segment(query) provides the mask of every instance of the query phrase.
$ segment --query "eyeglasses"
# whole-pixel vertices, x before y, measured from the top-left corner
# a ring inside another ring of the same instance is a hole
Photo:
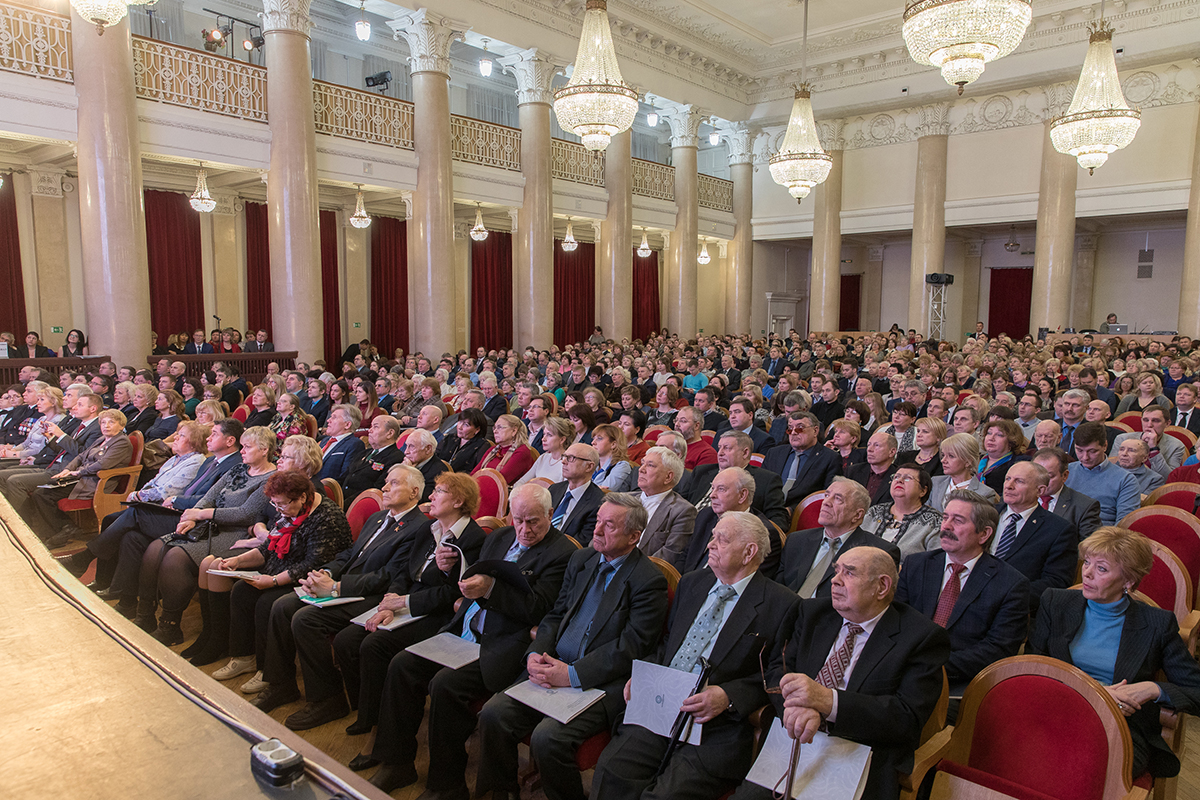
[[[588,463],[593,463],[590,459],[569,454],[564,454],[561,460],[564,463],[573,463],[578,461]]]
[[[787,433],[791,434],[794,433],[801,433],[805,432],[809,430],[813,430],[816,428],[811,425],[800,425],[796,426],[787,426]]]
[[[904,483],[919,480],[913,476],[909,475],[905,475],[895,474],[891,479],[891,483]]]

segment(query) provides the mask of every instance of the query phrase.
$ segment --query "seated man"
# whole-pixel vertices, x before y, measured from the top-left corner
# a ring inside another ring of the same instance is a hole
[[[687,574],[678,585],[669,631],[650,661],[683,671],[699,671],[701,657],[708,658],[712,671],[705,688],[685,700],[680,710],[689,713],[703,728],[700,745],[683,744],[675,751],[662,774],[656,772],[668,748],[668,739],[635,725],[621,724],[597,764],[590,795],[593,800],[623,800],[645,796],[668,797],[687,796],[717,798],[740,783],[753,761],[755,731],[749,717],[769,700],[762,681],[760,653],[774,653],[794,627],[800,599],[759,571],[768,544],[767,529],[755,515],[733,510],[721,517],[708,544],[708,569]],[[624,691],[627,701],[635,688],[627,683]]]
[[[814,492],[824,490],[833,478],[841,474],[841,455],[822,446],[819,441],[821,426],[816,416],[810,412],[798,412],[789,415],[787,429],[788,441],[771,449],[764,458],[763,468],[780,476],[783,483],[784,503],[790,513],[803,498]]]
[[[948,495],[940,536],[941,549],[916,553],[904,560],[895,596],[898,602],[905,603],[946,630],[950,637],[951,651],[946,667],[951,697],[960,697],[967,684],[984,668],[1005,657],[1016,655],[1027,634],[1029,618],[1029,582],[1018,570],[987,552],[986,547],[996,528],[998,516],[995,508],[981,497],[967,490],[955,490]]]
[[[1078,541],[1085,539],[1101,526],[1100,519],[1100,507],[1097,501],[1065,486],[1065,482],[1069,474],[1070,462],[1065,452],[1057,448],[1050,448],[1034,453],[1032,460],[1047,470],[1048,477],[1048,485],[1038,501],[1041,506],[1067,521]]]
[[[603,688],[605,697],[564,725],[499,692],[488,701],[479,717],[479,771],[474,791],[480,796],[493,791],[493,798],[518,798],[518,744],[531,733],[530,753],[539,768],[546,795],[553,800],[585,800],[581,778],[574,755],[581,742],[602,731],[610,730],[624,707],[623,688],[632,671],[632,660],[650,656],[659,642],[667,612],[667,581],[637,544],[647,521],[647,513],[635,494],[608,493],[600,510],[591,548],[579,550],[570,557],[562,588],[553,609],[543,618],[526,659],[526,672],[519,676],[545,688],[570,686],[584,689]]]
[[[50,422],[47,427],[47,441],[43,451],[33,458],[30,464],[21,464],[0,470],[0,490],[17,511],[21,509],[37,486],[44,484],[69,461],[90,447],[102,437],[97,420],[103,408],[103,399],[88,390],[88,394],[78,396],[72,406],[70,415],[72,422],[64,422],[61,427]]]
[[[1085,412],[1085,421],[1090,422],[1105,423],[1110,419],[1111,413],[1109,406],[1105,401],[1097,399],[1090,401],[1087,405]],[[1106,432],[1109,440],[1108,451],[1115,454],[1114,443],[1119,433],[1118,429],[1113,428],[1106,425]]]
[[[354,433],[361,423],[361,412],[356,406],[349,404],[339,404],[330,411],[327,426],[327,436],[320,441],[322,451],[323,463],[321,469],[314,479],[318,482],[329,476],[340,483],[344,482],[354,460],[366,447]]]
[[[567,448],[562,460],[563,481],[554,484],[549,488],[553,512],[551,521],[554,528],[571,537],[582,547],[590,546],[598,511],[605,495],[604,490],[592,482],[592,476],[599,462],[599,456],[592,445],[577,443]]]
[[[642,491],[638,497],[648,514],[648,520],[639,538],[638,547],[648,555],[662,558],[677,568],[681,567],[695,523],[697,509],[674,490],[683,474],[683,462],[674,452],[664,447],[655,446],[648,450],[638,471],[638,488]]]
[[[878,548],[857,547],[838,556],[833,597],[802,603],[794,629],[786,637],[786,650],[775,650],[765,677],[768,686],[778,685],[781,691],[770,698],[789,736],[807,744],[823,724],[830,735],[872,747],[872,756],[863,796],[872,800],[894,800],[899,794],[898,774],[910,772],[922,730],[941,694],[943,668],[951,651],[947,632],[903,603],[893,602],[898,574],[894,561]],[[745,781],[734,795],[734,800],[769,800],[772,790]]]
[[[342,482],[345,508],[349,508],[350,504],[364,491],[371,488],[382,489],[391,467],[401,462],[405,455],[395,446],[400,430],[399,422],[393,417],[380,415],[373,419],[368,434],[369,449],[364,448],[353,460]],[[427,491],[432,491],[432,481],[427,481]]]
[[[754,478],[747,470],[737,467],[732,467],[720,472],[712,481],[711,501],[709,506],[698,512],[694,531],[691,536],[681,572],[686,573],[702,568],[708,564],[710,542],[718,521],[731,512],[751,512],[755,486]],[[781,543],[779,533],[761,512],[753,511],[754,515],[762,521],[767,530],[770,547],[763,555],[760,569],[767,578],[775,579],[781,556]]]
[[[442,415],[442,410],[438,405],[430,404],[422,407],[419,411],[416,418],[414,429],[422,429],[431,433],[440,444],[442,437],[441,431]]]
[[[1003,501],[997,508],[999,514],[998,533],[989,540],[988,551],[1022,573],[1030,583],[1030,600],[1031,616],[1035,616],[1041,595],[1048,588],[1067,588],[1075,581],[1078,537],[1070,522],[1039,505],[1039,498],[1047,492],[1050,484],[1050,473],[1043,465],[1030,461],[1020,461],[1013,464],[1006,475],[1002,493]]]
[[[1140,494],[1136,479],[1125,470],[1107,460],[1105,449],[1107,438],[1103,425],[1096,423],[1082,423],[1075,431],[1075,454],[1079,462],[1072,467],[1065,484],[1080,493],[1097,500],[1100,504],[1101,525],[1114,525],[1140,505]]]
[[[1142,431],[1123,433],[1116,437],[1114,447],[1120,448],[1121,443],[1135,437],[1146,443],[1149,454],[1145,463],[1148,468],[1158,473],[1165,480],[1173,469],[1180,467],[1188,454],[1186,446],[1180,441],[1164,432],[1168,423],[1167,411],[1161,406],[1153,405],[1143,409],[1141,417]]]
[[[1035,428],[1033,435],[1033,444],[1038,450],[1052,448],[1058,448],[1062,439],[1062,429],[1060,424],[1053,420],[1041,420]],[[1074,460],[1073,455],[1068,453],[1070,458]]]
[[[1118,465],[1133,475],[1138,484],[1139,490],[1143,497],[1158,488],[1164,485],[1164,476],[1146,466],[1150,456],[1150,447],[1143,438],[1131,437],[1126,438],[1115,446]]]
[[[687,446],[687,456],[685,460],[685,468],[693,470],[700,465],[717,463],[717,455],[715,450],[705,439],[701,434],[702,428],[702,413],[692,406],[686,406],[677,412],[675,419],[675,430],[684,436]]]
[[[896,471],[897,439],[890,433],[878,431],[869,438],[866,448],[866,463],[851,464],[846,474],[847,477],[860,483],[869,491],[872,505],[890,501],[890,482]]]
[[[784,530],[790,525],[790,517],[784,502],[781,479],[778,474],[759,466],[750,465],[750,459],[753,449],[753,443],[749,436],[735,432],[722,437],[722,441],[717,444],[717,463],[699,466],[692,474],[691,486],[685,497],[699,509],[705,508],[710,502],[712,483],[719,471],[735,467],[743,469],[750,473],[756,482],[751,507]]]
[[[748,398],[739,395],[730,402],[728,420],[719,424],[714,440],[714,446],[718,446],[721,438],[729,432],[741,432],[747,434],[754,443],[754,453],[765,453],[776,444],[769,434],[757,427],[754,423],[755,406]]]
[[[436,446],[435,438],[428,430],[416,429],[410,432],[405,444],[404,462],[413,466],[420,471],[425,480],[425,485],[422,494],[421,503],[428,502],[435,487],[436,478],[448,469],[447,465],[440,459],[435,456]]]

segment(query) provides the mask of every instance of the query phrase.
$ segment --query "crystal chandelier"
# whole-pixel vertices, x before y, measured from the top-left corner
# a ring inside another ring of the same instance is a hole
[[[71,5],[82,18],[96,25],[98,35],[103,35],[106,26],[117,24],[125,17],[128,11],[128,4],[123,0],[71,0]]]
[[[643,228],[643,234],[641,242],[637,250],[637,256],[644,258],[648,257],[653,253],[649,245],[645,228]]]
[[[482,218],[481,207],[477,204],[476,222],[469,232],[470,237],[475,241],[482,242],[488,238],[489,232],[484,225]]]
[[[207,183],[207,173],[202,164],[198,171],[196,187],[190,198],[190,206],[198,212],[209,213],[215,209],[216,203],[212,198],[209,191]]]
[[[825,181],[832,167],[832,158],[824,152],[820,144],[812,111],[810,86],[803,82],[806,66],[807,48],[808,2],[805,0],[804,11],[801,83],[797,90],[784,139],[779,153],[771,157],[769,167],[773,180],[788,189],[789,193],[800,202],[807,196],[813,187]]]
[[[578,243],[574,237],[572,225],[570,218],[568,218],[566,233],[561,245],[563,251],[568,253],[573,252],[578,248]]]
[[[1004,245],[1005,250],[1010,253],[1017,252],[1020,248],[1020,243],[1016,240],[1015,231],[1015,225],[1012,225],[1011,227],[1009,240]]]
[[[478,64],[481,76],[488,77],[492,74],[493,65],[491,59],[486,56],[481,57]],[[489,40],[485,38],[482,41],[484,54],[486,54]]]
[[[361,184],[355,184],[358,189],[356,196],[356,206],[354,214],[350,217],[349,221],[352,226],[361,229],[365,229],[371,225],[372,219],[365,210],[364,200],[364,196],[361,190]]]
[[[977,79],[984,72],[985,64],[1009,54],[1019,45],[1032,17],[1031,0],[914,0],[906,7],[902,32],[910,55],[916,63],[939,67],[947,83],[957,86],[961,95],[965,85]]]
[[[1140,126],[1140,111],[1129,107],[1122,93],[1111,43],[1113,29],[1102,19],[1089,29],[1091,33],[1089,47],[1075,93],[1067,114],[1052,121],[1050,136],[1056,151],[1076,157],[1079,165],[1092,173],[1106,162],[1109,154],[1125,147],[1132,142]]]
[[[360,19],[355,22],[355,29],[356,37],[361,41],[369,41],[371,33],[371,24],[365,17],[365,0],[360,0]]]
[[[616,56],[606,10],[606,0],[587,0],[581,36],[573,73],[567,85],[555,92],[554,109],[561,127],[578,135],[587,150],[605,150],[612,136],[630,129],[638,111],[638,93],[623,82]]]
[[[707,248],[707,240],[703,240],[701,251],[697,258],[697,263],[701,265],[708,265],[711,261],[711,257]]]

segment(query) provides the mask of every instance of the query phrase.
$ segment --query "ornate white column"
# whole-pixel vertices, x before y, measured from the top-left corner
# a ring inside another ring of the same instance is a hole
[[[945,258],[945,205],[949,124],[947,119],[949,104],[938,104],[920,108],[921,124],[918,128],[918,159],[914,203],[908,327],[927,334],[929,310],[925,279],[927,274],[943,271]]]
[[[554,75],[562,69],[544,52],[531,48],[497,60],[505,70],[515,76],[518,86],[518,109],[521,132],[521,166],[525,180],[519,230],[513,238],[521,240],[520,258],[514,261],[514,327],[515,347],[520,350],[529,345],[539,348],[548,347],[552,340],[554,327],[553,232],[553,199],[550,118],[553,96],[551,85]]]
[[[1094,289],[1095,271],[1098,237],[1095,233],[1076,236],[1074,263],[1071,292],[1071,325],[1076,331],[1087,328],[1095,328],[1099,322],[1093,323],[1093,312],[1092,305]]]
[[[263,34],[266,39],[267,97],[272,138],[267,198],[272,287],[273,326],[272,337],[278,350],[297,350],[301,359],[309,361],[323,356],[323,316],[321,289],[318,189],[309,32],[312,26],[309,12],[311,0],[264,0]]]
[[[408,224],[410,296],[410,349],[436,357],[456,344],[455,316],[446,311],[455,300],[454,227],[449,95],[449,49],[453,41],[461,40],[468,26],[421,9],[399,16],[388,24],[394,29],[396,40],[403,39],[409,46],[414,104],[414,148],[419,161],[416,190],[413,195],[413,212]]]
[[[150,313],[142,170],[130,30],[127,18],[98,35],[95,27],[72,10],[72,44],[77,98],[77,153],[83,270],[90,352],[111,355],[117,364],[142,364],[149,351]]]
[[[735,234],[728,250],[725,291],[725,332],[729,334],[746,334],[751,330],[753,238],[752,225],[753,201],[754,145],[761,133],[740,124],[736,129],[724,131],[722,137],[727,146],[733,191],[733,211],[735,222]]]
[[[965,247],[961,280],[961,293],[962,301],[961,324],[962,331],[949,331],[947,335],[956,339],[967,331],[974,331],[975,323],[980,320],[979,291],[982,269],[982,241],[965,242]]]
[[[835,331],[839,329],[840,319],[841,237],[840,217],[842,202],[842,172],[843,156],[840,120],[818,125],[821,134],[822,146],[832,158],[831,170],[826,180],[814,189],[814,207],[812,268],[810,286],[809,331]]]
[[[626,131],[612,137],[605,154],[605,186],[608,193],[607,215],[600,225],[597,252],[596,279],[596,324],[602,327],[606,337],[619,341],[624,338],[632,338],[632,304],[631,291],[633,270],[632,187],[631,132]]]
[[[1050,122],[1046,122],[1043,143],[1030,319],[1030,333],[1035,335],[1040,327],[1053,329],[1068,326],[1071,304],[1071,287],[1075,242],[1075,195],[1079,168],[1076,159],[1055,150],[1049,136]]]
[[[699,140],[698,131],[703,115],[695,105],[680,105],[665,113],[664,117],[670,126],[677,212],[674,242],[668,257],[669,278],[668,282],[667,327],[685,339],[694,338],[697,332],[697,280],[698,230],[698,187],[697,156]]]
[[[454,226],[454,265],[456,281],[455,317],[456,331],[455,351],[469,348],[470,338],[470,329],[471,247],[472,241],[469,236],[469,231],[473,224],[466,222],[457,222]]]
[[[1200,126],[1196,134],[1192,162],[1192,173],[1185,236],[1179,315],[1177,327],[1180,333],[1194,338],[1200,334]],[[1198,125],[1200,125],[1200,114],[1198,114]]]

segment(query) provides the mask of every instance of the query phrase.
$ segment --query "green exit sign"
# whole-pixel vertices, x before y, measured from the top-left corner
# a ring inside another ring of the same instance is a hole
[[[357,322],[355,322],[353,327],[357,329],[360,328],[361,328],[361,323]]]
[[[64,333],[64,327],[62,326],[52,326],[51,333]]]
[[[704,329],[702,328],[697,331],[701,334],[705,333],[704,332]]]

